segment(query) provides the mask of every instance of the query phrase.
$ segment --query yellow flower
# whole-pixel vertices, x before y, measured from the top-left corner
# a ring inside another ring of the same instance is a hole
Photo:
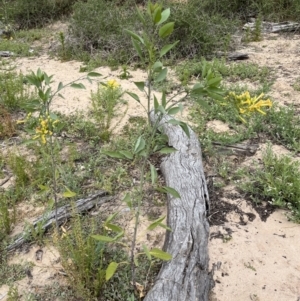
[[[233,102],[239,113],[240,114],[249,115],[255,112],[259,112],[259,113],[264,115],[266,114],[262,109],[262,108],[267,107],[272,107],[272,101],[269,99],[264,100],[262,99],[264,95],[263,93],[256,97],[251,97],[250,93],[247,91],[237,96],[234,92],[230,92],[226,98],[229,101]],[[240,117],[240,119],[244,122],[245,122],[244,118]]]
[[[37,135],[32,138],[35,139],[41,139],[41,143],[44,144],[48,143],[47,142],[47,137],[53,135],[53,133],[52,131],[55,126],[59,121],[60,120],[55,120],[50,118],[48,115],[44,120],[41,116],[39,119],[39,125],[35,130],[35,131]]]
[[[118,82],[114,79],[110,80],[108,80],[107,83],[107,87],[110,88],[115,89],[119,87],[120,86]]]

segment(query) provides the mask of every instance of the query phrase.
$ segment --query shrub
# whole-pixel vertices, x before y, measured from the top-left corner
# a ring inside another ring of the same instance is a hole
[[[30,93],[27,87],[24,86],[24,77],[21,73],[19,74],[13,71],[7,71],[1,72],[0,70],[0,105],[4,108],[11,112],[21,108],[23,104],[33,97],[33,93]]]
[[[127,29],[137,32],[140,31],[138,15],[134,7],[135,3],[131,0],[124,2],[121,4],[115,0],[108,2],[104,0],[89,0],[86,2],[77,2],[74,6],[74,12],[70,27],[70,33],[78,41],[76,47],[72,47],[93,53],[99,50],[103,60],[110,60],[112,58],[119,63],[128,63],[137,59],[136,53],[132,46],[129,37],[123,33],[124,23]],[[210,14],[203,11],[203,5],[196,0],[191,0],[185,3],[180,3],[165,1],[165,6],[171,7],[172,15],[172,19],[175,23],[175,30],[172,38],[172,42],[180,40],[180,44],[172,51],[172,57],[179,59],[189,57],[198,57],[209,54],[216,49],[227,47],[230,36],[235,30],[238,22],[227,19],[220,14]],[[158,49],[161,47],[161,41],[156,41]],[[150,26],[147,30],[151,31]]]
[[[175,23],[175,29],[172,37],[173,41],[180,40],[180,42],[175,49],[175,53],[172,53],[178,58],[192,58],[211,55],[216,49],[227,50],[231,34],[236,30],[238,23],[237,19],[229,19],[222,16],[222,14],[218,13],[213,14],[204,10],[205,5],[197,0],[190,0],[185,3],[170,3],[172,14],[172,19]]]
[[[40,0],[15,0],[4,3],[2,10],[0,8],[0,15],[5,15],[6,22],[12,21],[16,23],[19,28],[23,28],[25,29],[43,26],[50,21],[54,20],[62,16],[71,12],[72,6],[76,0],[46,0],[48,1]]]
[[[123,31],[124,26],[126,23],[126,28],[133,29],[135,28],[138,21],[137,13],[134,7],[134,2],[130,0],[121,4],[116,0],[109,1],[101,0],[88,0],[85,2],[77,2],[74,6],[74,12],[69,29],[72,36],[81,44],[74,47],[75,48],[93,53],[96,49],[100,51],[101,56],[104,60],[108,60],[112,58],[120,63],[126,63],[136,56],[135,52],[131,44],[131,41]]]
[[[256,16],[260,13],[262,14],[264,21],[285,21],[289,19],[296,21],[300,21],[300,2],[297,0],[205,0],[202,2],[203,10],[207,12],[214,14],[218,13],[227,18],[238,17],[245,20],[251,16]]]

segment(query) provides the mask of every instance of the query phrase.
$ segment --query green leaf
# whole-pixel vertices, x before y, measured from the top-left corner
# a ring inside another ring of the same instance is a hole
[[[172,259],[172,255],[157,248],[153,248],[153,249],[149,251],[150,254],[155,257],[163,260],[167,261]]]
[[[132,43],[141,60],[143,60],[143,53],[139,43],[141,42],[135,40],[135,39],[132,38]]]
[[[162,26],[159,30],[159,35],[161,38],[165,38],[169,36],[173,31],[174,29],[174,24],[176,23],[172,22],[170,22]]]
[[[124,155],[119,152],[107,151],[102,151],[102,153],[110,157],[120,159],[124,159]]]
[[[167,75],[167,68],[163,68],[165,69],[162,69],[155,79],[155,82],[160,82],[164,80],[165,80],[165,79]]]
[[[155,184],[157,180],[158,175],[157,174],[156,168],[150,163],[151,178],[152,184]]]
[[[166,114],[166,112],[163,106],[161,105],[159,105],[157,109],[157,111],[161,112],[162,114]]]
[[[98,77],[103,75],[97,72],[90,72],[86,75],[89,77]]]
[[[224,97],[222,95],[212,92],[209,90],[207,90],[207,92],[208,96],[212,98],[221,102],[225,101],[224,100]]]
[[[142,136],[140,136],[137,141],[135,145],[134,152],[136,154],[140,153],[145,147],[145,143],[146,145],[145,141]]]
[[[172,229],[166,225],[161,223],[160,222],[159,226],[169,231],[172,231]]]
[[[180,198],[180,194],[173,188],[166,186],[164,188],[166,191],[168,193],[174,197],[176,198]]]
[[[161,71],[161,70],[163,66],[163,65],[160,61],[156,61],[153,66],[152,69],[154,69],[152,70],[156,72]]]
[[[131,152],[127,151],[119,151],[119,153],[128,159],[132,160],[133,158],[133,154]]]
[[[52,80],[53,75],[49,76],[45,73],[44,74],[44,78],[46,85],[49,85],[51,82],[51,78]]]
[[[43,100],[45,100],[45,94],[44,93],[40,88],[38,92],[39,97]]]
[[[139,267],[139,263],[137,258],[135,255],[134,260],[134,262],[136,267]]]
[[[106,227],[117,233],[121,233],[124,232],[122,228],[114,224],[109,223],[105,223],[105,227]]]
[[[161,14],[161,18],[157,25],[159,25],[163,23],[169,18],[170,14],[170,8],[168,8],[164,10]]]
[[[163,108],[166,108],[166,102],[167,104],[166,99],[166,93],[167,92],[163,91],[162,96],[162,104]]]
[[[136,93],[129,92],[127,91],[126,93],[136,100],[136,101],[140,103],[140,99],[139,99],[138,95],[134,94]]]
[[[152,258],[148,248],[144,243],[142,246],[145,253],[149,261],[151,261]]]
[[[126,193],[126,194],[122,201],[126,203],[129,208],[132,209],[132,201],[130,197],[129,193]]]
[[[211,79],[207,82],[207,86],[218,87],[220,84],[222,80],[222,78],[220,77],[216,77]]]
[[[145,83],[146,82],[134,82],[134,83],[138,88],[139,90],[143,92],[144,91]]]
[[[208,111],[210,108],[206,100],[202,98],[197,99],[196,101],[204,110]]]
[[[176,198],[180,198],[180,194],[173,188],[167,186],[163,186],[161,187],[157,187],[156,190],[160,192],[167,193],[171,195]]]
[[[159,104],[156,96],[154,94],[154,106],[155,112],[156,114],[159,106]]]
[[[175,42],[176,43],[165,45],[161,50],[159,56],[161,57],[165,55],[167,53],[174,47],[179,43],[179,40]]]
[[[70,87],[78,89],[86,89],[84,85],[81,83],[74,83],[70,85]]]
[[[39,184],[38,186],[40,190],[45,191],[43,192],[48,191],[50,190],[50,187],[48,186],[44,186],[46,185]]]
[[[96,240],[104,242],[113,242],[114,240],[115,239],[107,236],[97,235],[92,235],[91,237]]]
[[[187,136],[189,138],[190,138],[190,134],[189,129],[186,123],[182,122],[180,122],[180,126]]]
[[[165,218],[165,216],[159,218],[153,222],[148,226],[147,230],[151,231],[153,230],[160,225],[160,224]]]
[[[191,90],[191,93],[194,94],[202,94],[204,90],[204,86],[202,84],[198,83],[196,83]]]
[[[153,15],[151,16],[153,16],[153,20],[154,24],[158,24],[161,19],[161,6],[158,6],[154,11]]]
[[[162,148],[159,152],[162,154],[169,154],[177,151],[177,149],[169,147],[164,147],[166,148]]]
[[[66,98],[62,95],[63,94],[58,93],[58,96],[64,99]]]
[[[125,29],[125,33],[126,32],[135,40],[141,42],[144,46],[144,41],[142,37],[141,37],[135,33],[129,30]]]
[[[176,120],[177,119],[175,119],[168,120],[168,123],[174,125],[180,125],[180,121]]]
[[[167,109],[167,113],[170,115],[174,115],[177,114],[180,110],[180,108],[178,107],[173,107],[168,110]]]
[[[63,85],[61,81],[58,85],[57,91],[61,91],[59,90],[63,89]]]
[[[108,266],[106,270],[105,280],[107,281],[111,279],[115,273],[118,267],[118,263],[114,262],[111,262]]]
[[[76,196],[76,193],[71,191],[72,190],[67,189],[63,194],[63,197],[68,198],[70,198]]]
[[[111,221],[117,216],[119,212],[115,212],[114,214],[109,215],[104,224],[105,225]]]
[[[141,22],[142,22],[145,26],[146,22],[138,7],[136,5],[136,10],[139,18]]]

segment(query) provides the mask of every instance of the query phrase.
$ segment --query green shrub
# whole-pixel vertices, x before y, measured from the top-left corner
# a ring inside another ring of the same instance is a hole
[[[133,48],[130,39],[123,31],[125,23],[127,29],[137,32],[141,30],[139,23],[139,19],[135,7],[135,2],[131,0],[124,2],[121,4],[116,0],[111,1],[99,0],[89,0],[86,2],[77,2],[74,6],[74,12],[70,27],[70,32],[77,42],[73,42],[73,48],[95,53],[100,52],[103,60],[115,60],[118,64],[131,62],[138,59],[136,52]],[[203,55],[210,55],[214,50],[227,47],[230,36],[236,29],[237,21],[233,21],[225,18],[219,14],[210,14],[203,12],[201,3],[196,0],[190,0],[183,4],[165,1],[165,6],[170,6],[172,13],[172,19],[175,23],[175,28],[172,39],[173,42],[179,40],[180,42],[171,53],[171,56],[177,59],[195,57],[199,57]],[[160,48],[161,40],[156,47]],[[151,31],[153,29],[149,26],[147,30]],[[145,12],[140,8],[142,14]]]
[[[210,13],[214,14],[218,13],[222,15],[227,18],[238,17],[245,20],[249,18],[249,16],[256,16],[260,13],[262,14],[264,21],[285,21],[289,19],[296,20],[294,21],[300,20],[300,2],[297,0],[204,0],[202,3],[203,10]]]
[[[126,63],[136,56],[135,52],[131,44],[131,40],[123,31],[125,25],[126,23],[126,28],[134,29],[138,19],[136,11],[134,7],[134,2],[130,0],[121,4],[116,0],[109,1],[101,0],[88,0],[85,2],[77,2],[74,6],[74,13],[71,20],[70,31],[71,35],[76,38],[77,42],[75,48],[93,53],[95,50],[99,50],[103,59],[106,60],[113,59],[121,63]]]
[[[169,3],[172,11],[172,19],[175,23],[175,29],[172,35],[172,41],[180,40],[180,43],[176,46],[174,55],[178,58],[191,58],[211,55],[214,50],[227,50],[230,35],[236,31],[238,23],[237,19],[232,19],[224,18],[221,14],[217,13],[213,14],[205,12],[203,8],[204,4],[196,0],[190,0],[185,3]]]
[[[269,146],[263,155],[262,161],[263,167],[261,168],[257,168],[247,173],[248,179],[240,184],[240,188],[251,196],[256,202],[267,201],[276,206],[291,209],[291,219],[299,223],[300,219],[300,165],[298,161],[293,161],[291,157],[285,156],[279,157],[274,154],[270,146]]]
[[[29,92],[28,88],[24,84],[24,77],[21,73],[19,74],[13,71],[9,72],[10,71],[4,71],[4,72],[0,70],[0,104],[9,111],[11,112],[21,108],[23,104],[31,98],[33,94]]]
[[[72,5],[74,4],[76,0],[46,0],[48,1],[40,0],[12,0],[7,2],[3,1],[5,5],[0,9],[0,15],[5,15],[6,22],[14,22],[20,28],[31,28],[38,27],[42,26],[46,24],[50,21],[57,19],[63,15],[70,13],[72,9]]]

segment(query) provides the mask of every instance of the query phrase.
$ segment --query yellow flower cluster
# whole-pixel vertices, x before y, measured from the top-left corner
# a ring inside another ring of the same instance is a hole
[[[42,117],[39,118],[39,126],[35,129],[36,135],[32,138],[35,139],[41,139],[42,144],[46,144],[47,142],[47,136],[52,136],[53,134],[52,130],[59,121],[57,120],[51,119],[50,116],[48,116],[44,118]]]
[[[110,79],[112,80],[108,80],[106,84],[108,88],[115,89],[119,87],[120,86],[118,82],[114,79]]]
[[[262,99],[264,95],[262,92],[259,96],[252,97],[248,91],[245,92],[239,95],[235,94],[235,92],[230,92],[226,99],[233,102],[239,113],[245,115],[249,115],[255,112],[258,112],[264,115],[267,114],[261,109],[268,106],[268,108],[272,107],[272,101],[269,99]],[[240,117],[242,121],[246,121],[241,117]]]

